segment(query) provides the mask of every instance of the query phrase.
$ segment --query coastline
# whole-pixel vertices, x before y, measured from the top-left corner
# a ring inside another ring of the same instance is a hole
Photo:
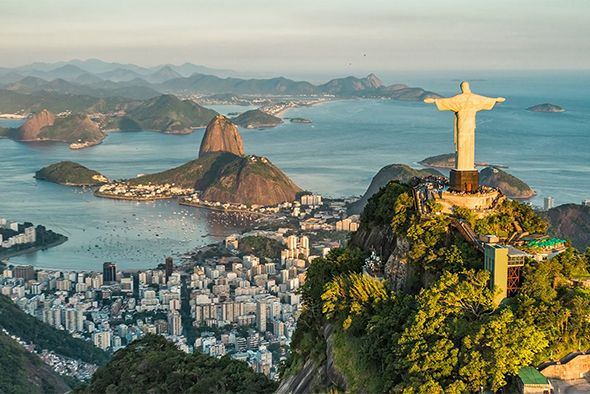
[[[143,202],[159,200],[174,199],[174,196],[162,196],[146,197],[122,196],[103,193],[96,191],[93,194],[97,197],[111,199],[115,200],[119,200],[136,201]]]
[[[276,112],[271,114],[277,117],[283,118],[288,111],[292,109],[304,107],[312,107],[317,106],[336,101],[348,100],[344,98],[337,98],[333,98],[317,99],[318,100],[307,103],[294,103],[294,105],[287,105],[282,109]]]
[[[35,246],[30,248],[17,251],[13,252],[6,252],[0,253],[0,260],[7,259],[18,256],[28,254],[58,246],[68,241],[68,236],[63,236],[58,240],[47,245],[39,246]]]
[[[207,209],[213,211],[228,213],[236,213],[253,215],[260,216],[268,217],[272,217],[274,215],[265,213],[247,210],[232,208],[227,209],[222,207],[212,206],[196,203],[189,202],[181,200],[177,202],[181,205]]]
[[[99,141],[90,141],[82,143],[70,143],[67,141],[56,139],[41,139],[43,138],[35,139],[18,139],[20,140],[9,138],[12,139],[14,141],[24,143],[32,143],[36,142],[45,143],[63,143],[68,144],[68,147],[73,150],[79,150],[87,148],[101,144],[104,140],[104,138]],[[8,138],[10,137],[6,137],[4,138]],[[106,134],[105,137],[106,139]]]
[[[99,141],[92,141],[81,143],[73,143],[69,144],[69,148],[73,150],[79,150],[83,149],[102,144],[104,140],[104,138]],[[105,137],[106,139],[106,134]]]
[[[15,120],[20,120],[25,119],[28,117],[24,115],[12,114],[3,113],[1,114],[0,115],[0,119]]]

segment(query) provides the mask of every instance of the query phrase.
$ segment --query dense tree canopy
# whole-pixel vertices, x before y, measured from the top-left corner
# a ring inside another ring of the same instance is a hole
[[[585,254],[569,249],[551,260],[541,262],[527,261],[523,271],[523,284],[518,296],[497,305],[488,286],[489,274],[483,270],[483,256],[453,231],[450,216],[443,214],[420,218],[415,214],[412,194],[406,185],[392,182],[369,200],[360,226],[389,226],[398,240],[406,239],[410,245],[403,262],[419,273],[416,283],[394,293],[387,281],[360,274],[363,263],[362,253],[354,249],[334,250],[327,258],[314,260],[309,269],[306,282],[301,290],[305,305],[293,340],[291,357],[287,366],[292,367],[311,355],[322,358],[326,350],[323,328],[331,324],[335,329],[329,340],[336,365],[345,376],[350,391],[421,393],[455,393],[478,392],[482,389],[498,390],[524,366],[562,357],[569,352],[590,347],[590,291],[581,285],[589,278],[590,250]],[[453,216],[470,224],[479,233],[490,233],[507,237],[516,232],[545,233],[548,224],[527,205],[506,200],[494,214],[479,219],[469,209],[456,209]]]
[[[200,353],[187,354],[161,336],[148,335],[115,353],[110,362],[97,370],[88,386],[78,389],[79,393],[203,393],[273,393],[277,385],[261,374],[255,373],[246,363],[234,360],[227,355],[219,359]]]

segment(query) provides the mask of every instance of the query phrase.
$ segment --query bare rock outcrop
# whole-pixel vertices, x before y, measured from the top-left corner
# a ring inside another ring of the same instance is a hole
[[[56,118],[54,114],[45,109],[31,116],[18,130],[17,139],[26,141],[29,140],[33,140],[37,139],[39,134],[43,128],[54,125]]]
[[[310,359],[307,360],[299,372],[282,380],[275,394],[301,394],[331,392],[347,392],[348,384],[345,377],[337,368],[334,362],[332,347],[332,339],[333,327],[330,325],[325,325],[323,332],[323,337],[327,344],[326,349],[325,359],[320,362]]]
[[[244,156],[244,148],[243,141],[236,126],[229,119],[222,115],[218,115],[210,121],[207,127],[199,149],[199,158],[208,153],[227,152],[239,156]]]

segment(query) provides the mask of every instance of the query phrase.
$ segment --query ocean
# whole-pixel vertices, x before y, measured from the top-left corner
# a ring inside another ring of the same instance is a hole
[[[152,267],[163,261],[164,256],[176,255],[219,239],[241,229],[206,210],[179,206],[172,201],[142,202],[119,201],[96,198],[91,192],[34,180],[34,172],[46,165],[63,160],[76,161],[113,179],[128,178],[177,166],[196,157],[204,129],[200,129],[189,135],[169,135],[152,132],[110,133],[102,144],[85,150],[73,151],[64,144],[24,144],[0,138],[0,216],[20,222],[27,221],[44,225],[69,237],[69,241],[55,248],[13,258],[11,262],[50,268],[86,270],[99,269],[103,261],[113,261],[126,270]],[[473,91],[486,96],[504,96],[507,100],[492,110],[478,113],[476,135],[476,160],[509,166],[507,171],[525,181],[538,192],[532,204],[541,205],[544,197],[553,196],[557,204],[578,203],[590,196],[590,95],[585,87],[590,85],[590,74],[581,72],[492,72],[430,75],[415,73],[386,75],[387,83],[403,82],[449,96],[457,93],[460,79],[468,77]],[[363,193],[378,170],[387,164],[402,163],[417,166],[417,162],[429,156],[453,151],[453,115],[422,103],[384,100],[339,100],[315,106],[291,109],[283,116],[309,118],[313,124],[294,124],[287,121],[276,128],[260,130],[241,130],[247,153],[266,156],[303,188],[332,197],[359,195]],[[566,113],[532,113],[525,108],[541,103],[551,103],[566,107]],[[249,108],[232,106],[211,106],[221,113],[243,111]],[[2,120],[0,126],[16,126],[19,122]]]

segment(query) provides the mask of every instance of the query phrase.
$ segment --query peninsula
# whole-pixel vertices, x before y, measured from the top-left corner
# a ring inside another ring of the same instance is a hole
[[[233,204],[249,206],[270,206],[295,200],[301,189],[266,158],[252,155],[245,155],[242,139],[236,126],[227,118],[218,114],[208,125],[200,146],[198,158],[178,167],[158,173],[146,175],[114,184],[103,185],[96,192],[96,196],[137,200],[183,197],[182,202],[188,205],[213,206],[217,204]]]
[[[104,140],[105,134],[101,131],[96,123],[86,114],[75,114],[65,113],[56,115],[46,109],[32,115],[18,128],[4,129],[4,135],[15,140],[25,142],[39,141],[58,142],[63,142],[68,143],[71,149],[80,149],[99,144]]]
[[[496,167],[486,167],[480,171],[480,183],[483,185],[499,189],[501,190],[503,194],[510,198],[517,199],[528,199],[533,197],[537,194],[531,187],[520,179]]]
[[[14,256],[31,253],[40,250],[60,245],[69,239],[65,236],[48,229],[41,225],[34,226],[30,221],[22,223],[12,222],[0,217],[0,260]]]
[[[426,167],[446,169],[450,169],[454,168],[455,164],[455,153],[450,153],[446,154],[442,154],[426,158],[418,163]],[[485,162],[475,162],[474,165],[480,167],[490,166],[490,164]],[[506,166],[498,164],[494,164],[493,167],[500,168],[507,168]]]

